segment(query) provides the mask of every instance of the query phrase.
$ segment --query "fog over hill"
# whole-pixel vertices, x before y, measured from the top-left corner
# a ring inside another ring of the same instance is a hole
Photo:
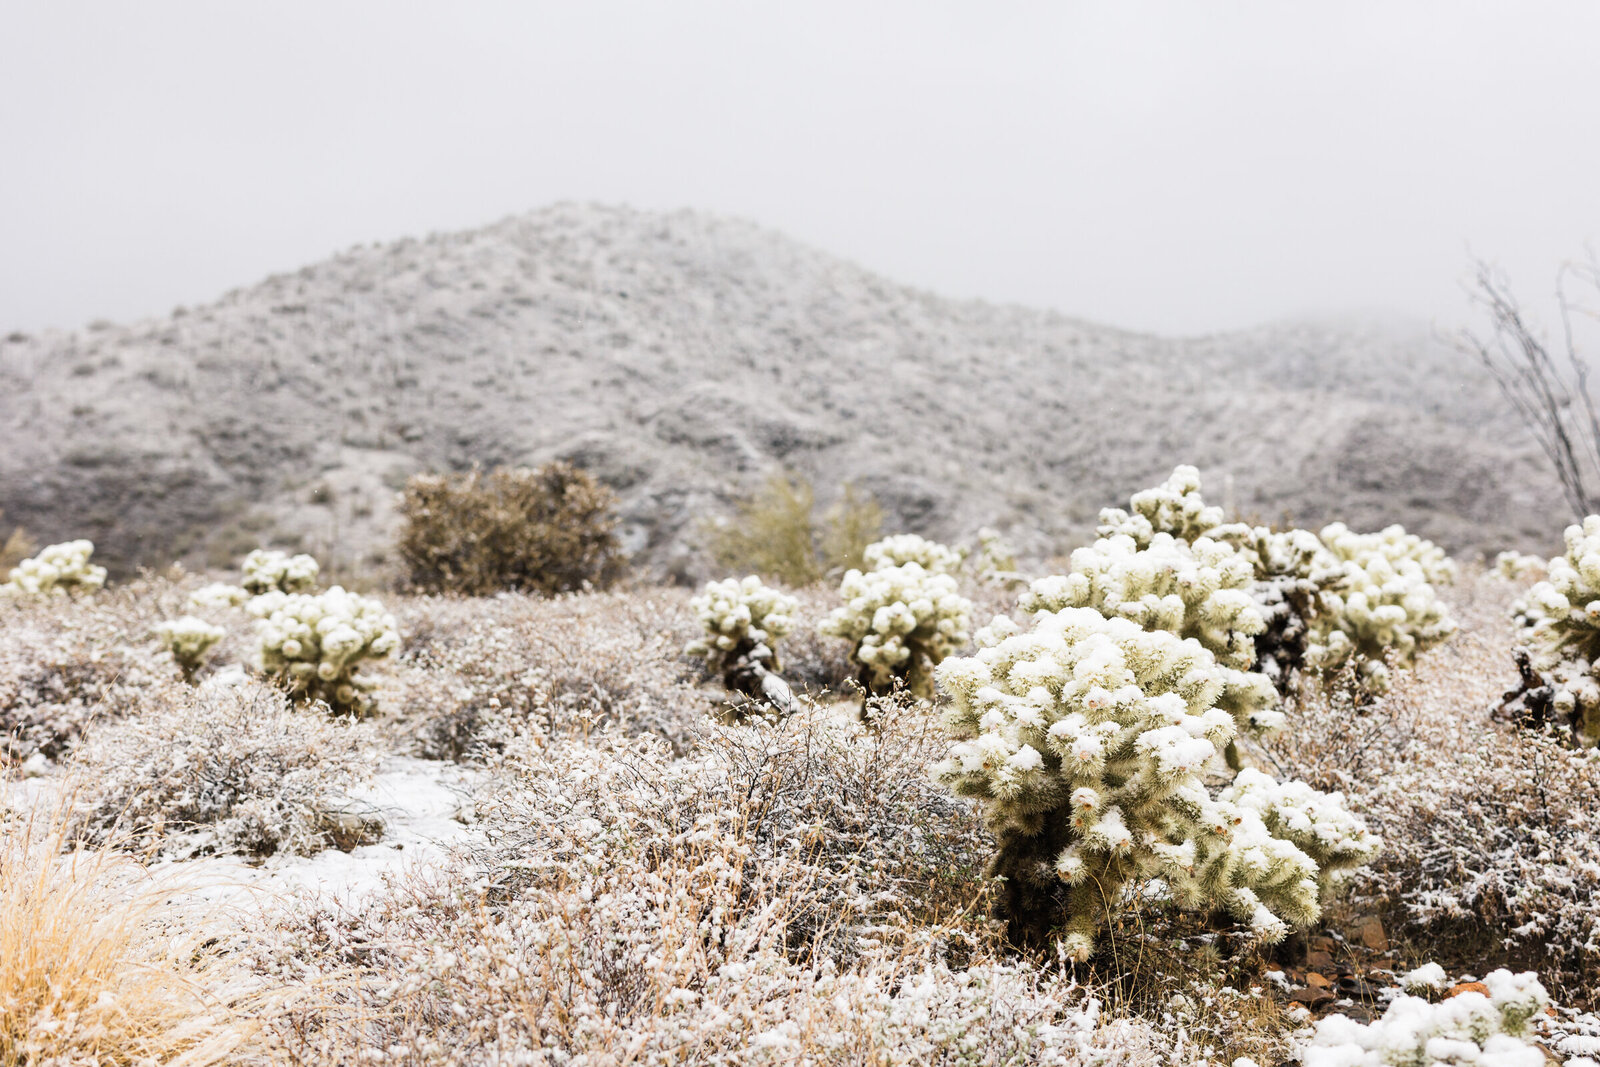
[[[1293,322],[1187,340],[1138,335],[1030,308],[954,300],[906,287],[751,223],[706,214],[561,204],[476,230],[359,248],[161,319],[0,340],[0,509],[43,541],[88,536],[110,564],[226,563],[257,543],[300,544],[347,569],[378,562],[393,531],[393,493],[409,473],[567,458],[592,470],[622,495],[625,543],[648,572],[690,578],[704,573],[694,545],[699,524],[782,465],[810,476],[824,504],[846,479],[873,493],[890,513],[890,527],[955,539],[994,524],[1035,558],[1069,548],[1091,534],[1096,512],[1190,461],[1201,468],[1211,497],[1249,515],[1314,524],[1338,517],[1361,529],[1400,521],[1457,551],[1512,546],[1554,550],[1567,517],[1537,450],[1476,366],[1430,338],[1426,325],[1400,322]]]

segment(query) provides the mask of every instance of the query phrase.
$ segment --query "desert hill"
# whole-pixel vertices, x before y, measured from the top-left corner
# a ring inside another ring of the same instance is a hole
[[[898,528],[954,539],[995,524],[1033,557],[1067,549],[1091,532],[1096,512],[1188,461],[1200,466],[1212,496],[1247,515],[1376,527],[1398,520],[1458,551],[1553,547],[1566,514],[1532,442],[1504,409],[1491,381],[1415,323],[1294,322],[1183,340],[1135,334],[1028,308],[948,299],[906,286],[747,222],[697,213],[561,204],[471,231],[362,247],[160,319],[0,340],[0,510],[44,541],[87,535],[113,566],[231,560],[256,543],[303,544],[343,570],[379,563],[392,529],[393,492],[411,472],[567,458],[591,469],[622,494],[625,544],[648,571],[687,578],[702,573],[693,545],[700,517],[726,514],[728,501],[782,464],[811,476],[824,502],[845,479],[874,493]]]

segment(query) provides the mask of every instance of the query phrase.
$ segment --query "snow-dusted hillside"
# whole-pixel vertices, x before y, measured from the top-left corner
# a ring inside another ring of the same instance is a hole
[[[592,469],[623,495],[626,545],[657,574],[693,574],[696,523],[781,464],[811,476],[824,502],[845,479],[870,490],[890,511],[892,527],[958,539],[984,524],[1001,526],[1032,556],[1062,550],[1091,530],[1096,510],[1190,461],[1244,513],[1311,524],[1336,516],[1359,528],[1401,521],[1455,550],[1543,544],[1565,519],[1553,481],[1477,369],[1411,324],[1296,323],[1181,341],[1137,335],[1026,308],[951,300],[902,286],[747,222],[687,212],[655,214],[614,207],[559,205],[473,231],[357,249],[156,321],[0,340],[0,510],[44,541],[89,536],[112,566],[233,559],[258,543],[299,539],[339,568],[376,563],[391,533],[393,490],[414,471],[568,458]]]

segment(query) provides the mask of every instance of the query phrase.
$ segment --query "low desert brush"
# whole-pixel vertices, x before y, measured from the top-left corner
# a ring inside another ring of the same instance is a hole
[[[420,592],[445,592],[480,596],[506,590],[552,595],[587,588],[603,589],[617,580],[625,568],[616,537],[615,494],[583,470],[558,462],[535,469],[508,469],[452,475],[417,475],[407,483],[399,506],[404,525],[397,544],[405,585]]]

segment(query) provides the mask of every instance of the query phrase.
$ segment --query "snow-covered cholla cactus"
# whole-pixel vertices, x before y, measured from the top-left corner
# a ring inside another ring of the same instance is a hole
[[[1521,637],[1526,646],[1518,658],[1523,677],[1522,689],[1507,694],[1505,708],[1518,718],[1539,724],[1553,719],[1570,727],[1576,740],[1583,745],[1600,744],[1600,515],[1592,515],[1564,530],[1565,554],[1549,560],[1546,579],[1534,585],[1512,610],[1523,626]]]
[[[884,694],[903,684],[918,698],[932,699],[932,668],[967,644],[971,602],[959,594],[956,578],[949,574],[932,572],[915,561],[868,571],[849,570],[841,581],[840,594],[845,603],[820,622],[818,629],[821,634],[851,641],[853,660],[861,667],[860,682],[869,693]]]
[[[322,700],[336,712],[362,714],[370,709],[370,682],[355,673],[361,661],[389,656],[400,644],[396,621],[377,600],[350,593],[336,585],[319,594],[270,593],[258,599],[272,602],[260,605],[261,670],[285,681],[292,695],[305,700]]]
[[[224,637],[226,632],[222,627],[213,625],[192,615],[185,615],[178,619],[161,622],[155,628],[155,634],[162,644],[172,655],[186,680],[191,682],[212,647]]]
[[[758,576],[750,575],[743,579],[731,578],[707,583],[702,594],[691,599],[690,604],[706,634],[685,647],[686,655],[704,659],[709,671],[721,677],[729,689],[759,697],[761,672],[781,670],[776,647],[779,640],[790,633],[799,604],[797,598],[765,585]]]
[[[1065,921],[1064,951],[1080,961],[1092,953],[1098,932],[1132,880],[1163,878],[1180,907],[1224,909],[1271,942],[1320,915],[1317,863],[1300,846],[1272,832],[1257,806],[1210,796],[1203,779],[1236,732],[1234,717],[1216,704],[1229,681],[1213,655],[1198,642],[1080,607],[1036,614],[1031,632],[1015,632],[1015,625],[990,628],[976,656],[949,659],[936,671],[940,688],[950,699],[945,724],[956,739],[934,776],[963,794],[979,798],[1001,846],[990,873],[1005,876],[1003,905],[1014,939],[1040,940]],[[1340,825],[1337,799],[1306,789],[1280,791],[1273,819],[1296,828]],[[1297,802],[1310,809],[1297,818],[1287,808]]]
[[[1514,974],[1504,969],[1492,972],[1482,980],[1489,993],[1466,992],[1436,1004],[1402,993],[1391,1002],[1384,1015],[1371,1023],[1361,1023],[1339,1014],[1320,1020],[1308,1047],[1301,1049],[1300,1062],[1306,1067],[1546,1067],[1548,1059],[1533,1041],[1532,1021],[1549,1006],[1549,997],[1533,973]]]
[[[214,582],[200,588],[191,593],[189,597],[190,604],[196,607],[213,609],[240,606],[250,599],[251,593],[242,587],[220,582]]]
[[[1255,812],[1274,836],[1292,842],[1316,863],[1320,888],[1324,896],[1336,888],[1348,874],[1370,862],[1380,850],[1380,840],[1366,829],[1365,823],[1346,808],[1342,793],[1323,793],[1300,781],[1280,782],[1254,768],[1244,768],[1218,798]]]
[[[63,596],[71,594],[92,593],[105,585],[106,568],[90,563],[94,548],[92,541],[81,539],[47,546],[32,558],[26,559],[10,570],[7,583],[0,586],[0,593],[20,597]]]
[[[299,554],[292,557],[281,551],[257,549],[247,555],[242,564],[243,588],[254,596],[275,591],[286,593],[305,593],[314,589],[320,569],[316,560],[308,554]]]
[[[1104,538],[1120,534],[1131,537],[1140,547],[1149,544],[1156,533],[1166,533],[1188,543],[1209,535],[1225,521],[1222,507],[1207,505],[1200,493],[1201,483],[1197,468],[1180,464],[1161,485],[1135,493],[1131,498],[1129,509],[1107,508],[1100,512],[1099,534]]]
[[[996,583],[1008,587],[1027,584],[1028,578],[1019,571],[1014,549],[1003,538],[999,531],[985,526],[978,531],[978,547],[974,556],[975,574],[980,581]]]
[[[1380,535],[1353,535],[1338,523],[1323,529],[1320,539],[1344,564],[1341,579],[1322,594],[1323,610],[1311,626],[1306,643],[1303,665],[1312,670],[1330,671],[1351,666],[1365,689],[1378,694],[1390,688],[1390,665],[1410,668],[1419,653],[1440,643],[1454,633],[1458,626],[1436,594],[1423,565],[1412,555],[1396,551],[1398,527],[1391,527]]]
[[[965,553],[914,534],[901,534],[891,536],[868,545],[863,551],[864,567],[868,570],[890,569],[915,561],[927,572],[941,574],[951,574],[960,569]]]
[[[1512,550],[1500,552],[1494,559],[1493,573],[1500,578],[1513,581],[1543,578],[1546,573],[1546,560],[1542,557],[1526,554]]]
[[[1457,628],[1433,590],[1433,582],[1454,581],[1456,566],[1437,546],[1394,525],[1377,534],[1356,534],[1336,522],[1317,534],[1304,530],[1274,531],[1238,523],[1223,524],[1223,509],[1205,504],[1196,468],[1180,465],[1163,485],[1133,495],[1129,510],[1103,509],[1100,530],[1103,536],[1125,535],[1146,547],[1164,533],[1193,546],[1207,539],[1232,545],[1255,571],[1250,590],[1265,624],[1255,637],[1256,669],[1286,691],[1298,668],[1328,672],[1349,666],[1367,692],[1383,692],[1390,684],[1389,664],[1411,667],[1417,654],[1447,638]]]
[[[1282,727],[1284,715],[1275,709],[1277,694],[1268,680],[1250,671],[1256,662],[1254,637],[1266,627],[1251,595],[1255,572],[1231,546],[1200,536],[1192,544],[1156,531],[1141,546],[1131,535],[1115,534],[1072,552],[1069,573],[1038,579],[1019,602],[1023,612],[1059,611],[1065,608],[1093,608],[1105,616],[1125,618],[1148,630],[1161,630],[1196,640],[1216,657],[1225,687],[1215,702],[1234,716],[1240,729],[1259,734]]]

